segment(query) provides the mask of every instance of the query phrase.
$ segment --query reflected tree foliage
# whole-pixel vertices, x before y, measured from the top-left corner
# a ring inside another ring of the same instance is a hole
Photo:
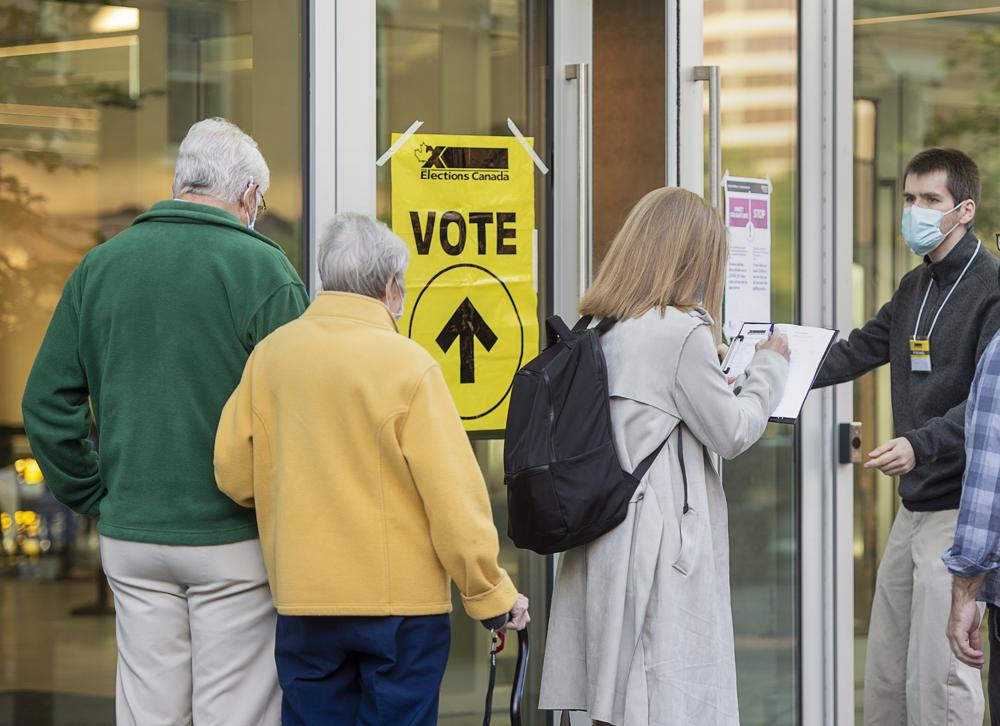
[[[947,61],[952,77],[981,78],[981,85],[962,106],[939,108],[929,126],[927,139],[929,145],[944,145],[960,148],[977,161],[982,175],[983,199],[977,214],[976,226],[981,238],[992,240],[995,233],[1000,232],[1000,145],[997,140],[1000,133],[1000,29],[989,28],[965,35],[961,42],[953,43]]]
[[[38,325],[37,314],[51,307],[39,299],[60,289],[86,248],[103,242],[108,236],[99,224],[55,215],[48,210],[48,197],[43,188],[34,188],[17,173],[37,169],[49,175],[78,173],[95,169],[93,160],[64,150],[73,129],[54,123],[51,128],[39,124],[24,131],[11,127],[6,138],[0,141],[0,319],[0,339],[16,335],[22,328]],[[65,38],[72,28],[84,24],[104,6],[99,3],[65,3],[58,15],[45,13],[45,4],[39,3],[23,6],[0,6],[0,46],[52,42]],[[44,87],[44,105],[78,109],[107,109],[140,110],[143,99],[166,95],[163,89],[155,89],[133,96],[124,84],[95,81],[90,83],[47,83]],[[29,54],[0,60],[0,102],[13,105],[37,103],[37,79],[49,72],[53,54]],[[37,254],[41,244],[56,248],[57,254]]]

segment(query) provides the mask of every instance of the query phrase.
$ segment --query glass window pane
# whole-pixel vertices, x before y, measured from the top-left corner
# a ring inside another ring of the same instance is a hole
[[[911,157],[924,148],[938,146],[958,148],[971,156],[979,166],[983,190],[974,225],[986,249],[995,254],[994,236],[1000,229],[1000,148],[995,141],[1000,122],[1000,14],[994,4],[965,0],[941,4],[918,0],[854,0],[855,197],[854,298],[858,302],[854,323],[860,324],[873,316],[892,294],[903,275],[920,263],[900,239],[899,226],[902,206],[901,171]],[[875,472],[858,470],[855,479],[855,608],[857,723],[861,723],[861,702],[869,624],[876,573],[899,502],[896,480]],[[864,423],[864,451],[869,451],[894,436],[888,368],[884,367],[858,380],[855,385],[855,417]]]
[[[724,480],[730,515],[731,580],[741,722],[745,724],[789,725],[798,723],[798,620],[798,490],[800,479],[796,458],[797,443],[793,426],[770,424],[760,442],[736,460],[724,463]],[[772,181],[772,320],[798,322],[797,158],[798,154],[798,3],[793,0],[773,0],[749,3],[744,0],[707,0],[704,17],[705,63],[721,67],[723,169],[736,176],[767,177]]]
[[[405,131],[416,118],[424,122],[419,133],[486,135],[510,135],[506,119],[511,118],[525,135],[535,137],[535,148],[544,160],[548,155],[546,76],[548,57],[547,11],[544,4],[522,0],[377,0],[377,142],[380,153],[391,145],[391,134]],[[520,589],[532,599],[532,667],[524,699],[524,723],[541,724],[545,718],[535,710],[545,630],[546,559],[515,549],[506,536],[506,493],[503,484],[503,444],[496,437],[476,437],[473,446],[487,482],[501,544],[501,562]],[[442,691],[440,723],[461,725],[481,722],[489,671],[489,637],[480,624],[468,619],[456,597],[452,623],[452,647]],[[539,280],[546,280],[549,243],[547,178],[536,173],[535,218],[539,236]],[[494,712],[497,722],[506,719],[516,654],[515,638],[511,638],[509,647],[499,658]],[[382,220],[390,222],[392,194],[389,163],[377,171],[377,211]],[[542,315],[548,306],[546,286],[540,284],[538,309]]]
[[[87,251],[111,237],[155,202],[169,197],[177,148],[191,123],[208,116],[224,115],[256,138],[272,171],[266,213],[257,228],[280,243],[298,268],[302,262],[302,134],[301,3],[297,0],[203,0],[138,0],[125,4],[82,1],[14,0],[0,4],[0,520],[0,662],[0,695],[0,707],[0,723],[113,723],[115,651],[113,619],[71,617],[71,608],[96,603],[105,592],[97,577],[96,534],[90,524],[58,505],[24,467],[31,453],[23,433],[20,400],[27,375],[66,279]]]

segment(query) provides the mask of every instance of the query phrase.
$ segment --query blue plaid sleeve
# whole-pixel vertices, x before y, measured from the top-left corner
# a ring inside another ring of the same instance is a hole
[[[959,576],[974,577],[1000,569],[1000,335],[994,337],[979,361],[966,412],[965,433],[966,468],[955,539],[952,547],[944,553],[943,560],[951,573]]]

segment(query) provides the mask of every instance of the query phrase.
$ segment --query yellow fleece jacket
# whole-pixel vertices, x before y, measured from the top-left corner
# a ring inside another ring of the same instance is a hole
[[[400,334],[387,307],[375,299],[350,294],[322,292],[300,319],[281,327],[257,345],[249,359],[239,385],[224,408],[216,437],[215,472],[219,488],[237,503],[255,509],[276,610],[287,615],[423,615],[450,612],[450,578],[455,581],[469,616],[483,620],[510,611],[518,594],[508,575],[497,563],[499,545],[484,481],[439,366],[422,347]]]

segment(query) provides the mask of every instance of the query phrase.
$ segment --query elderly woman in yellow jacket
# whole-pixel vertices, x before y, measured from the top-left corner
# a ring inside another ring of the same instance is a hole
[[[509,627],[523,628],[528,619],[526,601],[497,562],[498,544],[486,488],[441,371],[431,355],[396,330],[404,305],[404,274],[409,254],[404,242],[381,223],[358,214],[341,214],[333,221],[319,252],[318,266],[324,289],[300,319],[279,329],[253,350],[239,385],[222,413],[216,441],[215,468],[220,489],[239,504],[255,508],[277,616],[276,660],[283,693],[283,724],[436,724],[439,690],[449,650],[450,579],[455,581],[468,615],[500,626],[510,613]]]

